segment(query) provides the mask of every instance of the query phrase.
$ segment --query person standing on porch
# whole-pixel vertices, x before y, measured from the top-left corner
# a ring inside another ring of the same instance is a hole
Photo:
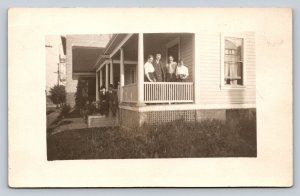
[[[181,82],[185,80],[188,76],[189,75],[188,70],[188,69],[184,64],[183,59],[180,59],[178,64],[176,68],[175,74],[177,81]]]
[[[156,82],[155,76],[154,74],[155,70],[152,63],[153,61],[153,56],[151,55],[149,55],[147,61],[144,65],[145,79],[146,82]]]
[[[109,113],[112,114],[113,117],[115,117],[117,112],[118,106],[118,100],[117,93],[118,92],[114,91],[114,87],[113,84],[110,84],[109,86],[108,97]]]
[[[108,101],[108,97],[105,86],[103,85],[101,88],[100,92],[99,90],[100,107],[100,114],[103,115],[103,114],[107,116],[108,116],[109,108]]]
[[[169,62],[166,66],[167,72],[167,81],[170,82],[174,82],[176,79],[175,75],[175,71],[177,66],[177,64],[174,60],[173,56],[169,56]]]
[[[157,53],[159,54],[156,54],[156,57],[153,63],[153,66],[155,70],[154,73],[155,77],[157,82],[164,82],[165,80],[165,71],[163,67],[161,60],[160,62],[161,58],[161,54]]]

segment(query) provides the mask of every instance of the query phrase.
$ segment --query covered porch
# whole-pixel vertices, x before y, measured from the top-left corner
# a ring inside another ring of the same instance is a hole
[[[194,103],[195,101],[194,69],[195,65],[194,60],[194,34],[188,33],[140,33],[136,34],[118,34],[114,36],[107,46],[103,56],[97,63],[99,64],[96,73],[96,100],[99,100],[99,90],[103,85],[108,90],[109,85],[113,84],[115,90],[118,91],[119,102],[128,105],[143,106],[147,104],[155,104],[159,103],[163,104],[178,103]],[[167,57],[171,55],[174,57],[174,61],[178,62],[179,59],[184,59],[184,64],[188,67],[189,73],[189,77],[183,82],[144,82],[144,64],[147,60],[147,55],[154,55],[158,53],[162,55],[161,63],[164,67],[167,63]]]

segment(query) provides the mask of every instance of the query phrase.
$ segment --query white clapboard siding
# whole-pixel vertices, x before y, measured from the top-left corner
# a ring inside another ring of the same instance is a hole
[[[256,80],[255,73],[255,37],[254,33],[243,33],[244,38],[244,59],[245,77],[244,81],[245,83],[245,87],[241,89],[225,89],[220,87],[222,81],[221,80],[221,60],[221,33],[199,33],[196,37],[197,54],[195,54],[195,58],[197,58],[197,64],[194,66],[201,66],[197,68],[196,78],[198,76],[198,88],[199,94],[198,98],[200,104],[255,104],[255,99],[256,95],[255,90],[255,84]]]
[[[182,34],[180,37],[180,58],[183,59],[184,59],[184,65],[188,67],[189,75],[187,79],[186,78],[186,82],[193,82],[193,68],[194,60],[193,53],[193,49],[194,43],[193,45],[194,39],[194,35],[192,34]]]

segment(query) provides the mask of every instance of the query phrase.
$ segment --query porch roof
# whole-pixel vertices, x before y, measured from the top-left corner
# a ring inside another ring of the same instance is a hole
[[[128,34],[113,34],[112,38],[110,40],[106,46],[103,53],[99,55],[94,65],[94,69],[97,69],[108,57],[120,43]]]

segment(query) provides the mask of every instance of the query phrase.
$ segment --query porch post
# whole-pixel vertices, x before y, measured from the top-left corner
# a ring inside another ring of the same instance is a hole
[[[103,82],[102,76],[102,72],[103,72],[101,68],[100,70],[100,88],[102,88]]]
[[[200,47],[199,34],[194,34],[194,60],[193,73],[194,93],[194,102],[195,104],[199,104],[200,102],[199,86],[200,80],[199,73],[201,73],[200,70],[200,65],[201,59],[199,54],[201,54]]]
[[[98,71],[96,71],[96,101],[100,100],[99,99],[99,93],[98,89],[99,89],[98,83],[99,83]]]
[[[123,95],[124,79],[124,55],[123,48],[120,48],[120,102],[124,101],[123,100]]]
[[[108,65],[106,62],[105,67],[106,67],[105,72],[106,75],[105,80],[105,84],[106,90],[108,90],[109,84],[109,80],[108,79],[109,75],[108,74]]]
[[[113,84],[114,80],[113,82],[113,75],[114,77],[113,70],[113,63],[111,58],[110,60],[110,84]]]
[[[141,106],[145,105],[144,102],[144,42],[143,33],[139,33],[138,36],[138,57],[137,74],[137,106]]]

